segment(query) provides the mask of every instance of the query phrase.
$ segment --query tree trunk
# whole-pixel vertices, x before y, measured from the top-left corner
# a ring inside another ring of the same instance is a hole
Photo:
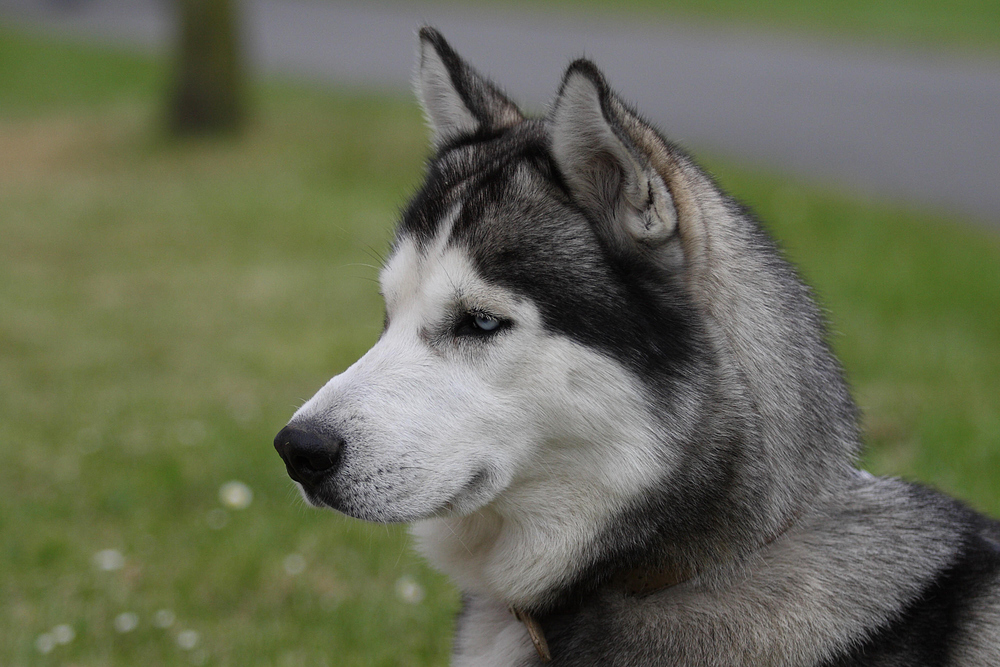
[[[224,133],[239,130],[245,115],[240,33],[235,0],[176,0],[180,23],[180,34],[176,76],[169,112],[169,125],[172,132],[178,135]]]

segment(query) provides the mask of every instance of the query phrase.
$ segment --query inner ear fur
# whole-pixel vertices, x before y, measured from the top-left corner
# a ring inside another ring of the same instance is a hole
[[[578,60],[568,68],[549,117],[553,155],[576,201],[615,235],[650,245],[660,244],[673,237],[677,228],[677,216],[671,192],[655,165],[655,157],[647,147],[650,140],[659,138],[648,124],[631,111],[607,85],[601,72],[588,60]]]
[[[523,120],[522,112],[495,85],[469,65],[448,43],[436,29],[424,26],[419,32],[419,55],[415,83],[415,89],[431,131],[433,144],[437,148],[462,135],[474,134],[482,130],[497,130],[509,127]]]

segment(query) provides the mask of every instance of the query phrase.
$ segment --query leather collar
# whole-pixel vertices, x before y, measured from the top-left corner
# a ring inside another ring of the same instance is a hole
[[[551,661],[551,654],[540,623],[530,613],[512,606],[510,610],[517,620],[524,624],[541,661],[546,663]]]

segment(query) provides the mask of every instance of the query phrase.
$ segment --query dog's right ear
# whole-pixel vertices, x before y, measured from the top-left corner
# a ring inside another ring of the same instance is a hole
[[[433,136],[432,140],[436,149],[460,135],[473,134],[481,130],[497,130],[514,125],[524,119],[520,110],[494,85],[465,62],[451,47],[437,30],[424,26],[419,32],[420,46],[419,61],[415,87]]]

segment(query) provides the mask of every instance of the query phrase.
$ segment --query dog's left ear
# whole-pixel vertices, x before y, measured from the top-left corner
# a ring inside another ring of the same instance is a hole
[[[419,66],[416,78],[415,87],[433,135],[433,143],[436,148],[459,136],[483,130],[497,130],[511,126],[523,120],[520,110],[493,84],[464,61],[451,47],[437,30],[424,26],[419,33],[420,43]]]
[[[606,227],[606,231],[619,241],[633,240],[648,245],[657,245],[671,238],[677,227],[677,214],[671,194],[661,175],[654,169],[650,143],[658,140],[650,126],[633,112],[611,91],[597,67],[587,60],[578,60],[568,68],[549,117],[553,156],[576,201]]]

